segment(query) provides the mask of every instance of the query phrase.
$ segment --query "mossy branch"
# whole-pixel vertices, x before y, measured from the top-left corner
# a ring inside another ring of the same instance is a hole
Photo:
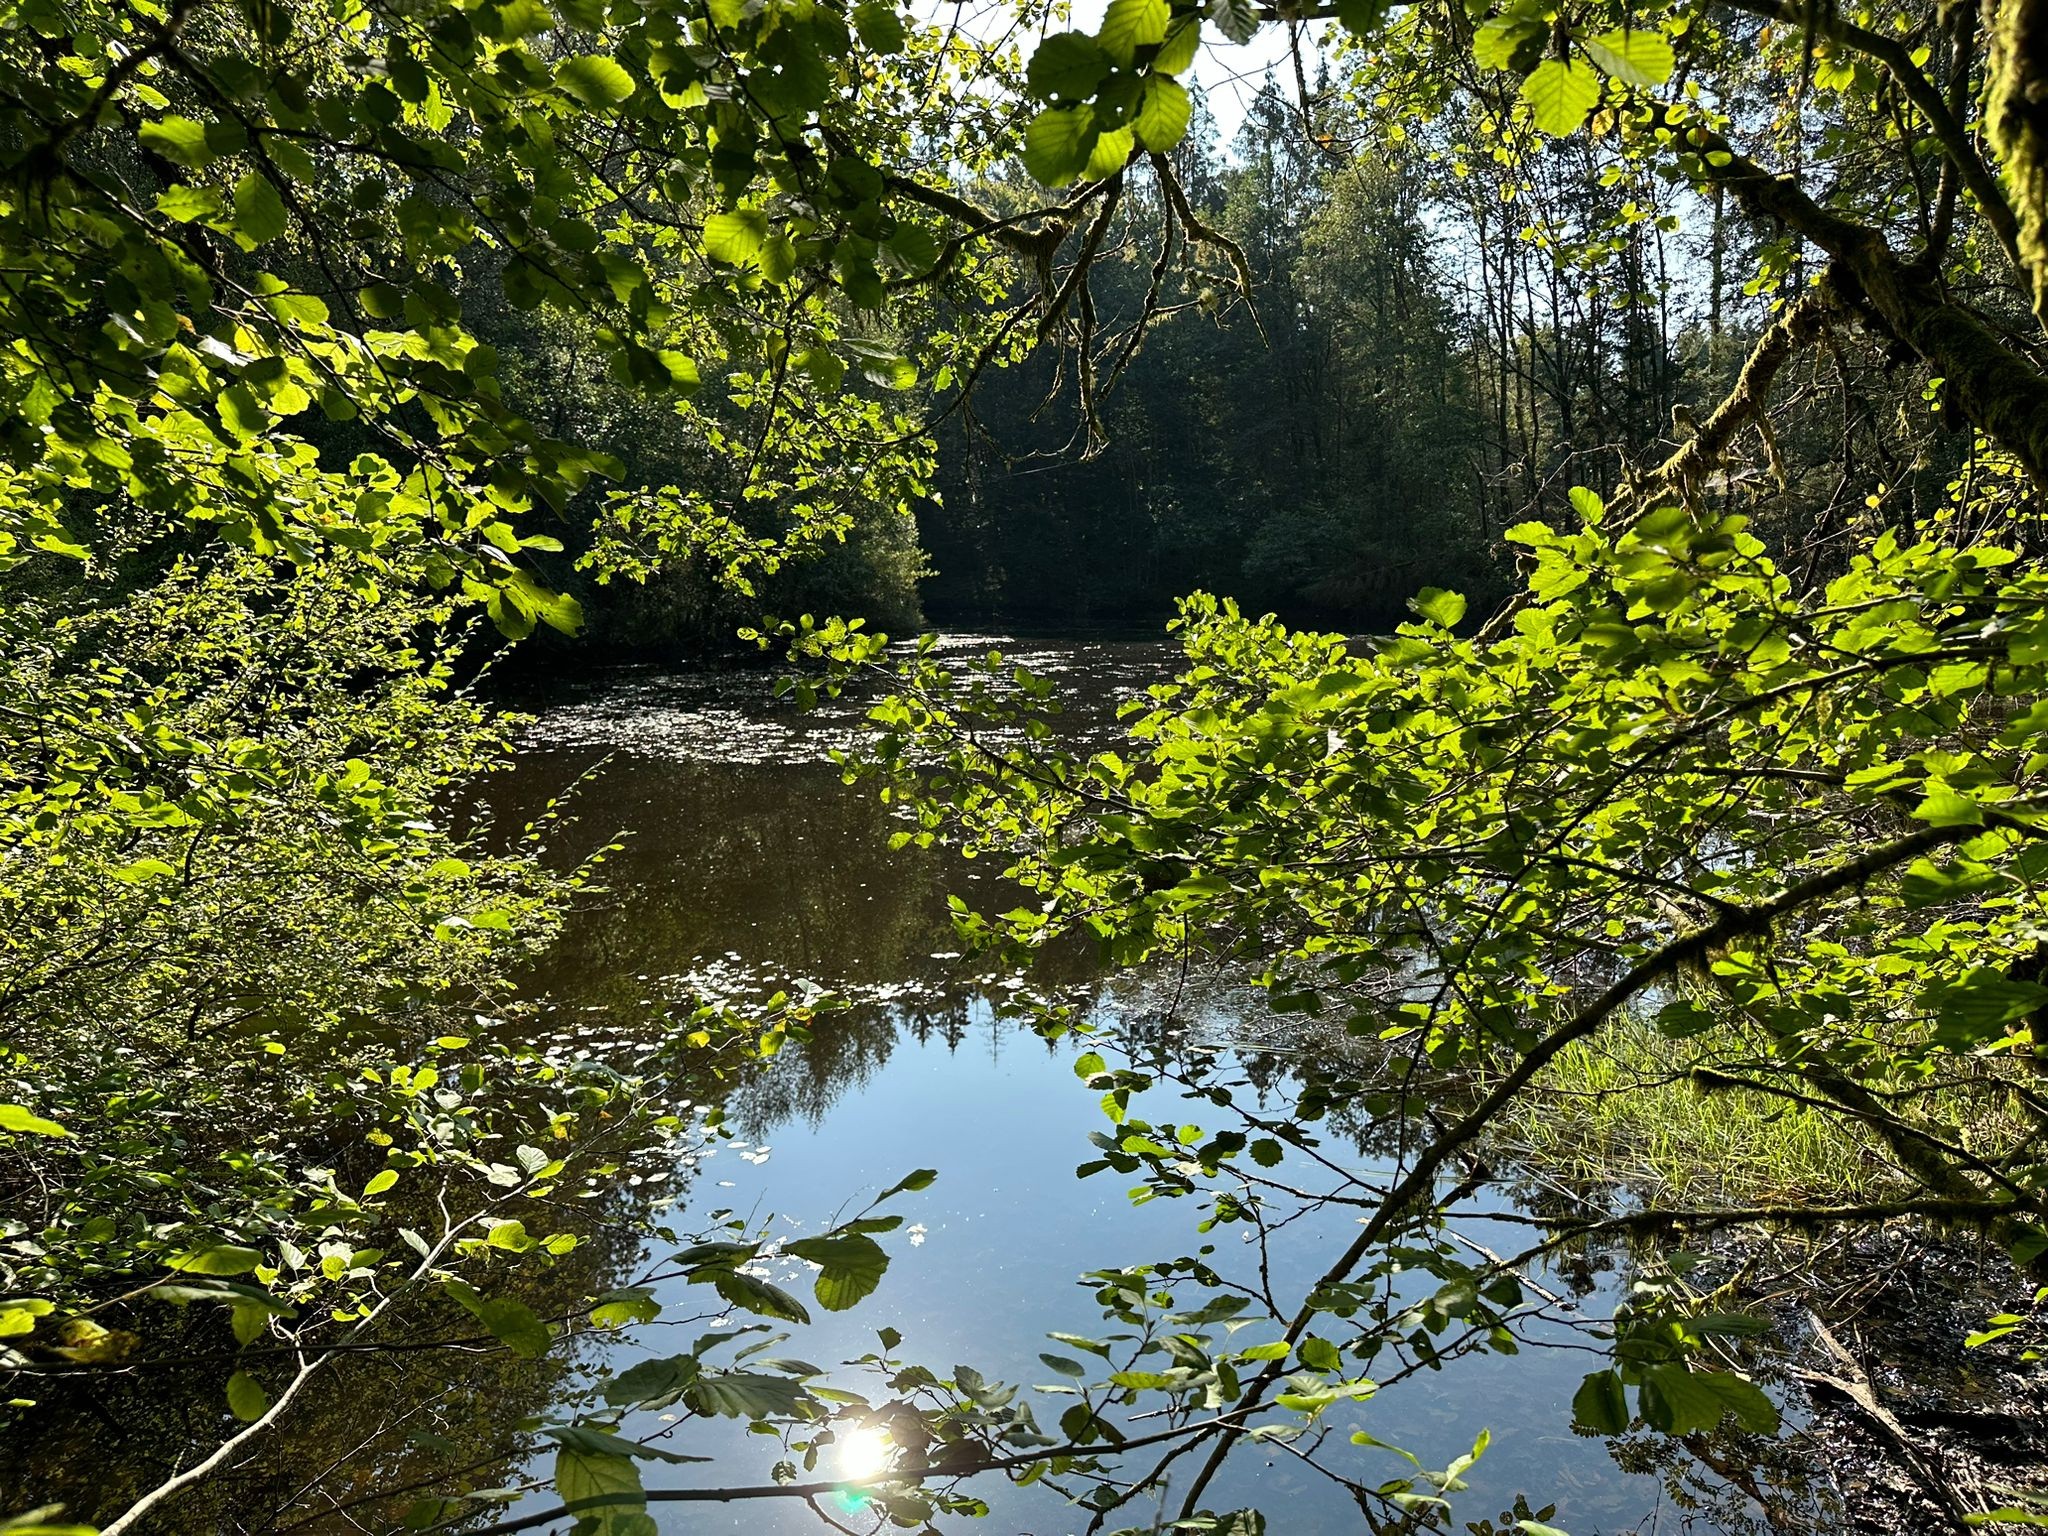
[[[1651,109],[1651,123],[1697,154],[1703,178],[1727,189],[1752,216],[1787,228],[1832,257],[1835,284],[1884,332],[1908,348],[1944,381],[1945,397],[1965,418],[2018,459],[2038,487],[2048,487],[2048,376],[2012,350],[1977,315],[1946,297],[1936,277],[1900,259],[1879,231],[1819,205],[1797,178],[1774,174],[1734,149],[1723,135],[1706,126],[1694,108],[1667,104]]]

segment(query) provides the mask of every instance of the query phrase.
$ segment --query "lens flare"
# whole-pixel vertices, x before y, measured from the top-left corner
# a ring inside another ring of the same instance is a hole
[[[838,1458],[841,1475],[851,1481],[864,1481],[881,1476],[890,1470],[894,1455],[894,1448],[885,1430],[876,1426],[862,1426],[852,1430],[839,1441]]]

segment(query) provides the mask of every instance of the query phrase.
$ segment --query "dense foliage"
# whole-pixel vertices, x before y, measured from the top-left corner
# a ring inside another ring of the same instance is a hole
[[[1501,1350],[1559,1303],[1527,1267],[1584,1238],[1941,1219],[2010,1254],[2013,1301],[1977,1342],[2021,1350],[2048,1231],[2039,785],[2048,604],[2037,528],[2048,455],[2041,43],[2036,1],[1822,11],[1762,0],[1334,6],[1330,69],[1296,109],[1268,93],[1227,165],[1206,148],[1186,81],[1206,42],[1314,20],[1234,1],[1117,0],[1084,32],[1029,4],[932,20],[881,0],[24,1],[0,33],[0,670],[0,1052],[0,1317],[12,1433],[35,1434],[41,1395],[174,1368],[203,1377],[211,1413],[161,1480],[102,1489],[104,1531],[187,1528],[214,1475],[273,1440],[360,1356],[489,1350],[546,1363],[595,1331],[680,1323],[655,1293],[678,1284],[774,1324],[854,1307],[882,1282],[895,1193],[810,1236],[619,1194],[717,1131],[721,1096],[814,1019],[810,1001],[676,1009],[659,1041],[580,1049],[525,1028],[506,980],[595,873],[544,861],[554,813],[520,832],[478,820],[468,785],[503,759],[505,729],[470,686],[484,634],[576,633],[585,592],[645,580],[658,623],[693,631],[773,601],[792,564],[860,536],[852,594],[915,584],[906,513],[929,496],[946,437],[990,424],[1088,451],[1087,556],[1150,567],[1100,600],[1123,604],[1194,579],[1356,615],[1416,586],[1415,621],[1364,647],[1189,598],[1186,673],[1134,720],[1128,751],[1068,759],[1046,747],[1045,682],[996,663],[965,681],[841,621],[788,626],[800,656],[901,684],[862,757],[923,838],[1000,856],[1040,905],[958,917],[971,940],[1019,960],[1076,931],[1124,966],[1216,954],[1253,968],[1276,1002],[1385,1043],[1370,1081],[1333,1051],[1276,1119],[1196,1072],[1220,1123],[1152,1127],[1129,1111],[1157,1063],[1080,1058],[1109,1122],[1094,1165],[1256,1237],[1301,1214],[1348,1229],[1324,1275],[1234,1280],[1197,1253],[1092,1276],[1108,1325],[1048,1357],[1059,1413],[966,1365],[939,1376],[885,1330],[866,1391],[723,1331],[572,1387],[475,1465],[390,1471],[334,1513],[394,1525],[643,1536],[650,1502],[874,1493],[860,1518],[915,1527],[984,1511],[973,1477],[1044,1481],[1107,1520],[1167,1486],[1176,1529],[1254,1532],[1264,1517],[1206,1499],[1237,1447],[1291,1452],[1387,1527],[1441,1522],[1468,1461],[1385,1472],[1370,1401],[1459,1350]],[[1780,1098],[1853,1131],[1889,1187],[1858,1205],[1583,1202],[1539,1219],[1522,1254],[1474,1253],[1453,1225],[1489,1180],[1488,1149],[1560,1057],[1624,1022],[1678,1046],[1696,1088]],[[1572,1407],[1585,1432],[1772,1433],[1778,1413],[1681,1263],[1647,1267]],[[1010,450],[971,436],[946,446],[951,548],[997,570],[1029,512],[998,478]],[[681,1460],[662,1412],[692,1431],[731,1417],[783,1447],[763,1482],[644,1490],[641,1465]],[[1267,1177],[1339,1113],[1393,1127],[1392,1173]],[[501,1515],[503,1466],[548,1440],[558,1505]],[[1052,385],[1073,430],[1031,426],[1022,392]],[[770,1276],[778,1256],[815,1266],[808,1301]],[[819,1473],[850,1442],[874,1451],[860,1476]],[[1036,1022],[1057,1037],[1089,1022],[1048,999]],[[1135,523],[1104,549],[1105,507]]]

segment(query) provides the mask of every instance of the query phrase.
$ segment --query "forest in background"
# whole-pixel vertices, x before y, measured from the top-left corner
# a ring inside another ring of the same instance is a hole
[[[575,645],[544,640],[529,661],[559,666],[575,651],[694,655],[728,652],[762,612],[861,615],[892,634],[949,624],[1157,630],[1188,591],[1212,591],[1288,621],[1358,632],[1393,628],[1420,586],[1453,587],[1489,608],[1513,588],[1516,556],[1501,535],[1526,517],[1570,521],[1570,486],[1619,480],[1675,452],[1727,390],[1779,304],[1791,250],[1784,240],[1641,168],[1613,175],[1584,140],[1561,140],[1508,167],[1473,149],[1476,124],[1447,115],[1374,138],[1324,62],[1314,86],[1264,79],[1227,144],[1197,91],[1189,134],[1172,156],[1189,205],[1244,253],[1249,292],[1221,259],[1171,274],[1161,316],[1118,354],[1093,427],[1084,418],[1063,356],[1044,349],[983,369],[970,391],[921,389],[936,451],[927,492],[904,506],[854,500],[847,535],[763,581],[758,597],[722,587],[715,564],[680,561],[646,582],[597,585],[576,566],[592,539],[573,519],[551,577],[579,597],[590,624]],[[1864,512],[1908,532],[1935,515],[1971,450],[1895,352],[1845,331],[1779,384],[1778,410],[1751,436],[1747,461],[1718,471],[1703,490],[1822,555]],[[573,325],[506,312],[495,339],[521,392],[548,401],[552,426],[609,446],[634,480],[716,482],[735,467],[704,440],[705,402],[673,415],[647,409]],[[1130,190],[1093,264],[1092,295],[1105,333],[1126,332],[1149,303],[1160,193]],[[982,187],[995,204],[1030,195],[1012,169]],[[985,313],[1022,302],[1035,278],[1019,270]]]

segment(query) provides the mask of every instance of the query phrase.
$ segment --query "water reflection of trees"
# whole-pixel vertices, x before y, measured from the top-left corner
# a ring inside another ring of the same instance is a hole
[[[607,865],[610,893],[574,915],[558,947],[525,981],[554,1031],[601,1058],[628,1061],[674,1031],[677,1006],[707,991],[744,1003],[803,978],[855,1000],[821,1016],[805,1036],[728,1084],[690,1089],[699,1099],[722,1098],[734,1124],[758,1138],[780,1123],[816,1123],[875,1078],[902,1045],[1042,1054],[1070,1049],[1039,1035],[1017,989],[960,957],[943,898],[975,874],[941,851],[889,850],[890,816],[824,767],[618,759],[585,792],[576,856],[624,825],[635,833]],[[377,1351],[337,1369],[260,1455],[179,1505],[176,1529],[239,1531],[339,1530],[396,1520],[392,1489],[447,1479],[456,1468],[487,1467],[482,1484],[536,1448],[521,1423],[572,1394],[581,1362],[573,1344],[532,1362],[492,1348]],[[1408,1056],[1305,1017],[1275,1015],[1247,980],[1224,967],[1197,974],[1104,974],[1078,942],[1038,966],[1032,984],[1093,1029],[1091,1043],[1159,1079],[1158,1093],[1228,1104],[1345,1164],[1368,1169],[1398,1157],[1425,1102],[1451,1113],[1470,1085],[1417,1073]],[[0,1480],[22,1504],[61,1499],[82,1514],[122,1507],[186,1446],[220,1439],[218,1372],[164,1365],[84,1382],[54,1381],[37,1434],[9,1437],[0,1451]],[[652,1198],[685,1192],[688,1169],[667,1183],[625,1184],[561,1214],[584,1241],[569,1258],[526,1277],[521,1293],[541,1315],[567,1314],[629,1276]],[[1712,1475],[1716,1447],[1643,1466],[1668,1478],[1673,1500],[1707,1510],[1722,1530],[1740,1530],[1741,1493]],[[499,813],[516,825],[589,764],[573,752],[532,759],[498,791]],[[1633,1262],[1626,1247],[1590,1245],[1559,1258],[1552,1271],[1581,1296]],[[196,1311],[176,1319],[184,1351],[223,1352],[225,1320]],[[1742,1460],[1774,1489],[1792,1474],[1745,1447]],[[422,1316],[420,1333],[448,1336]]]
[[[933,984],[950,974],[934,953],[954,948],[943,896],[958,872],[942,854],[887,847],[892,824],[881,805],[846,791],[830,768],[712,765],[627,758],[604,767],[581,801],[582,836],[599,843],[618,825],[632,829],[603,872],[609,891],[573,917],[561,943],[528,980],[531,988],[566,1006],[637,1007],[651,986],[681,977],[708,959],[736,955],[772,974],[779,985],[806,978],[834,987]],[[583,765],[549,759],[537,766],[514,812],[533,809]]]
[[[304,1393],[251,1457],[188,1489],[149,1530],[170,1532],[334,1532],[395,1528],[409,1497],[392,1491],[446,1483],[474,1467],[473,1487],[493,1486],[536,1446],[524,1422],[557,1402],[586,1362],[587,1349],[573,1342],[534,1360],[523,1359],[487,1340],[454,1347],[406,1347],[411,1339],[468,1339],[478,1331],[451,1303],[410,1307],[362,1354],[336,1363],[319,1386]],[[114,1318],[145,1334],[147,1364],[40,1378],[38,1411],[0,1437],[0,1485],[9,1508],[61,1504],[76,1518],[96,1522],[109,1518],[233,1430],[220,1389],[222,1365],[237,1349],[223,1308],[152,1304]],[[540,1317],[570,1316],[628,1277],[641,1253],[641,1220],[656,1190],[619,1185],[603,1199],[560,1207],[556,1227],[580,1238],[571,1254],[546,1266],[528,1265],[507,1281]]]
[[[613,761],[584,800],[584,829],[595,840],[617,822],[635,831],[607,868],[612,895],[574,917],[560,947],[528,982],[562,1016],[583,1010],[631,1033],[660,1009],[708,992],[744,1005],[800,979],[853,999],[853,1006],[822,1014],[805,1036],[744,1075],[726,1100],[735,1125],[759,1139],[781,1124],[818,1124],[843,1097],[869,1086],[902,1044],[1035,1052],[1060,1049],[1005,1012],[1018,994],[959,957],[944,897],[998,872],[964,866],[942,850],[890,849],[887,807],[845,789],[834,770],[817,764],[697,763],[646,758]],[[1094,1027],[1092,1043],[1158,1079],[1160,1091],[1232,1106],[1251,1120],[1289,1128],[1291,1141],[1363,1172],[1398,1160],[1429,1113],[1456,1116],[1477,1092],[1471,1079],[1433,1074],[1402,1050],[1305,1016],[1278,1016],[1244,978],[1223,968],[1192,976],[1126,973],[1106,979],[1085,947],[1073,945],[1034,969],[1032,984]],[[1811,1480],[1788,1458],[1695,1436],[1699,1444],[1627,1451],[1625,1464],[1663,1479],[1672,1507],[1723,1530],[1780,1529],[1793,1510],[1813,1529]],[[1562,1290],[1581,1298],[1633,1276],[1639,1255],[1626,1244],[1588,1242],[1551,1257],[1543,1270]],[[514,788],[536,805],[589,760],[558,752],[528,763]],[[1487,1198],[1540,1213],[1546,1196],[1540,1182],[1516,1189],[1491,1179]],[[1748,1467],[1761,1499],[1717,1471],[1718,1465]]]

